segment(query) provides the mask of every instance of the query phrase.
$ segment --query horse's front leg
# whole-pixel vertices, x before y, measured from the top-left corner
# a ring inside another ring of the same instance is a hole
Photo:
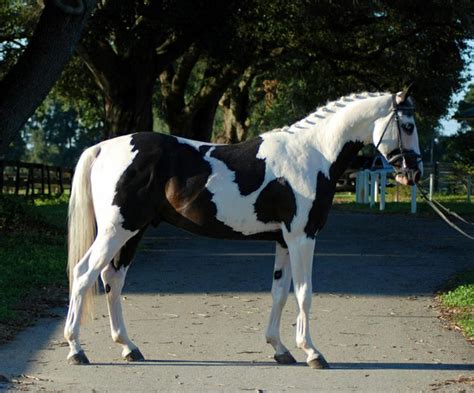
[[[315,240],[302,235],[285,239],[287,241],[290,257],[290,262],[295,294],[299,308],[299,313],[297,318],[296,337],[296,343],[298,347],[304,350],[307,355],[307,364],[312,368],[328,368],[328,365],[324,358],[316,349],[313,344],[311,339],[309,323],[312,298],[312,269]]]
[[[275,350],[274,359],[281,364],[291,364],[297,362],[287,348],[282,344],[280,337],[280,324],[282,312],[287,300],[291,282],[291,272],[288,249],[283,247],[278,243],[276,243],[275,263],[274,267],[272,287],[271,291],[273,300],[268,327],[266,333],[266,341],[271,344]]]

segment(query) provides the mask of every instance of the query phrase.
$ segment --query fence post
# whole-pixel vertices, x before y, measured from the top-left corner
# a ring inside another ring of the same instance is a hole
[[[64,191],[63,179],[62,168],[63,167],[58,167],[58,180],[60,188],[60,194],[58,195],[62,195]]]
[[[20,181],[20,164],[21,163],[17,162],[16,174],[15,183],[15,195],[19,195]]]
[[[376,199],[376,179],[378,175],[377,172],[373,171],[371,171],[370,174],[370,207],[372,207],[375,205]]]
[[[418,186],[414,185],[412,186],[411,187],[411,213],[415,215],[417,207],[416,203],[417,187]]]
[[[470,204],[471,200],[472,190],[472,178],[469,174],[467,177],[466,175],[466,180],[467,196],[467,200]]]
[[[434,190],[435,175],[432,173],[431,172],[429,179],[429,200],[432,201]]]
[[[379,202],[379,182],[380,184],[379,176],[381,176],[381,172],[375,172],[374,192],[374,199],[375,203]]]
[[[363,173],[364,177],[362,178],[364,179],[363,184],[363,193],[364,191],[363,202],[364,204],[368,204],[369,202],[369,191],[370,193],[369,186],[369,179],[370,171],[366,169]]]
[[[41,165],[41,169],[40,167],[41,173],[41,193],[44,197],[45,193],[45,176],[44,169],[45,165]]]
[[[0,194],[3,194],[4,178],[4,161],[2,160],[0,160]]]
[[[50,168],[48,165],[46,168],[47,182],[48,190],[48,194],[50,197],[52,193],[51,190],[51,183],[50,172]]]
[[[382,211],[385,209],[386,189],[386,182],[387,178],[386,171],[381,171],[380,176],[381,176],[380,181],[380,211]]]
[[[356,203],[360,203],[360,172],[359,170],[356,174],[355,183],[355,201]]]

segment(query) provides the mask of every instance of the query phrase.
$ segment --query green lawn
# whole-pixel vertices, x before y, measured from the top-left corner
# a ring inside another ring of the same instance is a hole
[[[0,196],[0,265],[1,269],[0,280],[0,322],[11,321],[16,317],[15,307],[26,295],[39,291],[44,287],[53,285],[66,287],[67,283],[66,270],[66,231],[67,197],[30,202],[23,197]]]
[[[445,310],[451,317],[454,323],[463,329],[467,337],[474,339],[474,271],[470,271],[455,278],[450,285],[450,289],[442,292],[439,297],[442,305]]]
[[[379,203],[376,203],[372,208],[367,204],[361,204],[355,203],[355,195],[352,193],[337,193],[334,199],[334,207],[339,210],[367,213],[410,214],[411,205],[408,186],[400,189],[400,202],[394,202],[395,189],[389,189],[386,199],[386,206],[384,212],[379,211]],[[449,209],[463,216],[474,216],[474,203],[467,201],[465,195],[447,195],[437,194],[433,197]],[[419,197],[417,199],[417,214],[423,216],[438,217],[431,207]]]

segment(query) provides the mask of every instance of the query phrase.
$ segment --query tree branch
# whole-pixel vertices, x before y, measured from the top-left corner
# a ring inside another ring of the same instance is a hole
[[[118,55],[114,52],[109,43],[104,40],[94,40],[93,42],[89,42],[85,45],[81,43],[77,45],[77,51],[92,74],[99,87],[106,95],[111,96],[118,87],[120,83],[121,75],[120,71],[123,67],[122,62]]]

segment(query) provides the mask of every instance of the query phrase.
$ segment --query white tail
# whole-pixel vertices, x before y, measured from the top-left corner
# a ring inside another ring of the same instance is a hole
[[[96,224],[91,189],[91,181],[90,177],[92,165],[100,152],[100,146],[93,146],[83,152],[77,164],[75,171],[71,189],[68,214],[68,264],[69,288],[71,293],[74,278],[73,269],[89,249],[95,239],[96,233]],[[85,295],[83,301],[83,317],[92,315],[92,297],[97,291],[97,282]]]

